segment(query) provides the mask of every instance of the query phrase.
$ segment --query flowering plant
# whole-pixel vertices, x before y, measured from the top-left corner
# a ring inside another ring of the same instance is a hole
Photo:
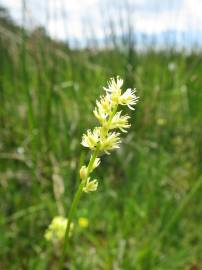
[[[116,81],[113,77],[108,83],[108,87],[103,89],[106,91],[106,95],[99,98],[101,99],[96,101],[96,107],[93,112],[95,116],[98,120],[101,126],[96,127],[92,130],[87,130],[87,133],[83,135],[81,144],[85,147],[87,147],[92,150],[92,154],[88,166],[82,166],[80,172],[80,177],[82,181],[83,185],[82,191],[86,192],[95,191],[98,185],[98,180],[90,180],[90,175],[93,170],[100,165],[100,155],[103,153],[109,154],[114,149],[119,148],[121,141],[120,137],[120,133],[112,130],[118,129],[123,132],[128,132],[125,130],[131,126],[128,121],[130,117],[127,115],[122,115],[122,111],[117,111],[119,105],[127,105],[131,110],[135,109],[133,107],[137,102],[138,98],[135,94],[135,90],[127,89],[123,94],[121,88],[123,84],[123,80],[118,77],[117,76]]]
[[[130,117],[126,114],[122,114],[122,111],[118,111],[119,105],[128,106],[129,109],[134,110],[134,105],[136,105],[138,98],[135,94],[136,90],[128,89],[124,92],[122,90],[123,80],[117,76],[117,79],[111,78],[106,87],[104,87],[106,94],[96,101],[96,106],[93,112],[99,123],[99,125],[92,130],[87,130],[87,132],[83,135],[81,144],[85,147],[89,148],[92,152],[88,165],[83,165],[80,170],[80,177],[81,181],[73,199],[73,201],[69,211],[68,218],[65,223],[65,232],[63,250],[59,265],[59,269],[62,269],[65,255],[70,234],[72,225],[73,216],[81,196],[83,192],[86,193],[92,192],[97,190],[98,184],[98,179],[91,179],[90,174],[101,164],[101,155],[105,153],[109,155],[112,150],[119,148],[121,141],[120,136],[120,132],[115,131],[118,130],[122,132],[126,133],[130,125],[128,121]],[[56,233],[53,235],[57,235]]]

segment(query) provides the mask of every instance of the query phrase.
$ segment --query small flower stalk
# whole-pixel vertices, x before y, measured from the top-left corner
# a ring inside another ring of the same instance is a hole
[[[136,90],[128,89],[125,91],[122,90],[123,80],[117,76],[116,78],[111,78],[105,88],[104,86],[105,95],[102,95],[99,100],[96,101],[96,106],[93,112],[99,124],[93,130],[89,130],[83,135],[81,144],[85,147],[91,149],[91,156],[88,165],[83,165],[80,169],[80,176],[81,182],[75,194],[72,204],[70,208],[66,225],[63,250],[58,269],[61,270],[63,266],[65,256],[69,237],[71,229],[73,216],[79,201],[82,193],[88,193],[96,191],[98,186],[98,179],[91,179],[91,174],[101,163],[101,156],[104,154],[110,154],[112,150],[119,148],[121,143],[121,132],[126,133],[128,129],[131,126],[129,122],[130,117],[119,110],[119,106],[126,106],[133,111],[138,99],[136,95]],[[49,239],[49,230],[46,235]]]

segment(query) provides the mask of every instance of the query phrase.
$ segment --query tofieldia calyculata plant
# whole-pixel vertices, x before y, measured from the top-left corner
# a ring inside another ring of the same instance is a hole
[[[89,130],[83,135],[81,144],[85,147],[91,149],[91,156],[88,164],[81,167],[80,172],[80,177],[81,181],[73,199],[66,222],[62,219],[63,224],[58,227],[63,228],[63,234],[64,238],[63,249],[59,265],[59,269],[62,269],[63,265],[69,237],[72,229],[72,219],[82,193],[89,193],[97,190],[98,184],[98,179],[91,179],[91,173],[100,165],[101,161],[100,156],[105,153],[109,155],[112,150],[119,148],[121,141],[120,136],[120,132],[126,133],[128,128],[130,127],[129,120],[130,117],[126,114],[122,114],[122,111],[119,111],[119,106],[128,106],[129,109],[134,110],[134,105],[136,105],[138,98],[135,94],[136,90],[129,89],[122,91],[123,80],[117,76],[117,79],[111,78],[106,87],[104,87],[105,95],[100,97],[100,99],[96,101],[96,106],[93,112],[99,123],[99,125],[92,130]],[[49,231],[48,236],[53,235]],[[49,230],[51,227],[49,224]],[[60,235],[61,237],[61,230]]]

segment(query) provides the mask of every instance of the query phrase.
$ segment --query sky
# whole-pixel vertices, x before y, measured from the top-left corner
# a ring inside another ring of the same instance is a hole
[[[95,35],[98,39],[102,39],[109,31],[109,22],[113,22],[113,26],[117,32],[121,31],[120,26],[120,17],[122,20],[122,24],[126,26],[128,21],[132,25],[137,33],[142,33],[147,36],[160,35],[166,32],[172,32],[187,36],[187,40],[195,40],[202,43],[202,0],[24,0],[26,5],[25,20],[24,24],[29,28],[33,28],[39,25],[44,26],[49,34],[54,38],[64,40],[70,39],[80,41]],[[20,24],[23,24],[22,13],[22,6],[23,0],[0,0],[0,4],[7,8],[14,20]]]

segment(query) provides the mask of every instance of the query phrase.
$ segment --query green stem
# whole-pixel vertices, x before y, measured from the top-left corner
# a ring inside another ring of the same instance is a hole
[[[118,105],[116,105],[113,109],[113,111],[112,111],[108,121],[108,128],[110,125],[113,117],[116,113]]]
[[[95,160],[99,152],[99,149],[96,149],[90,159],[87,169],[87,174],[86,178],[82,180],[76,192],[71,205],[68,216],[68,220],[65,232],[64,242],[62,254],[60,258],[58,270],[62,270],[64,262],[65,256],[65,255],[67,251],[69,236],[71,225],[72,220],[77,207],[81,197],[83,190],[84,187],[88,178],[89,174],[91,170]]]
[[[67,253],[68,242],[71,225],[72,220],[77,207],[83,191],[84,186],[85,187],[88,177],[90,173],[95,160],[99,152],[99,145],[96,150],[93,153],[93,154],[90,159],[87,169],[87,174],[85,178],[85,179],[82,180],[76,192],[71,205],[68,216],[68,220],[65,232],[64,242],[62,254],[60,258],[58,270],[62,270],[64,262],[66,251]],[[108,126],[107,132],[108,134],[110,124],[114,115],[115,115],[118,106],[115,106],[109,117],[108,123],[107,127]]]

